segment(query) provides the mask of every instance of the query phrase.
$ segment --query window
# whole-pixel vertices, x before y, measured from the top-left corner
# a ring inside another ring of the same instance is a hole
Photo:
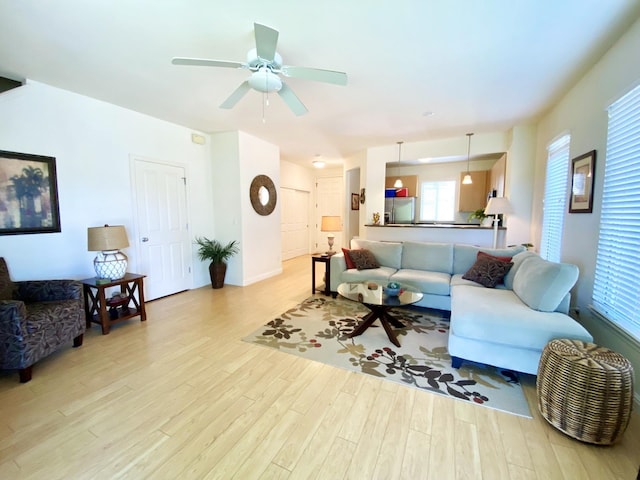
[[[547,146],[548,154],[546,172],[543,217],[540,252],[541,257],[554,262],[560,262],[564,218],[567,194],[569,163],[569,155],[570,135],[564,135]]]
[[[640,340],[640,257],[638,253],[640,246],[640,85],[609,106],[609,115],[600,230],[594,282],[593,305],[595,310]]]
[[[456,181],[437,181],[435,182],[421,182],[421,194],[420,217],[421,221],[446,221],[450,222],[454,221],[455,215],[455,199]]]

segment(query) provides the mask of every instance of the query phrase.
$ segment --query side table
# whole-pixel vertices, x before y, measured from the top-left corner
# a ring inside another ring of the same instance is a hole
[[[88,329],[92,322],[101,325],[103,335],[109,334],[111,325],[140,315],[140,321],[146,321],[143,282],[145,275],[126,273],[122,279],[113,280],[106,283],[98,283],[95,277],[82,280],[84,294],[86,323]],[[106,299],[105,291],[107,288],[120,286],[121,299]]]
[[[330,295],[330,264],[331,256],[324,254],[313,254],[312,257],[312,295],[319,291],[323,293],[328,296]],[[317,290],[315,284],[316,280],[316,263],[325,263],[325,279],[324,290],[319,288]]]

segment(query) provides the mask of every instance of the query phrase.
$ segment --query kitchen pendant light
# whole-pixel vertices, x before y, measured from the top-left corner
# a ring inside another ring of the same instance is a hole
[[[400,177],[400,170],[401,150],[401,146],[403,142],[399,141],[397,143],[399,147],[398,162],[398,177],[395,182],[394,184],[394,188],[403,188],[403,183]]]
[[[462,182],[462,184],[468,185],[473,183],[472,178],[470,174],[469,168],[470,160],[470,149],[471,137],[474,133],[467,133],[468,139],[468,145],[467,166],[467,170]]]

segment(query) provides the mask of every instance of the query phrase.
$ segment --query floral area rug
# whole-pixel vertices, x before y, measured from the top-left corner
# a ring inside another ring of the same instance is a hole
[[[414,307],[392,309],[390,313],[406,326],[395,331],[402,347],[397,347],[391,343],[378,320],[361,335],[350,339],[348,336],[369,310],[362,304],[344,299],[314,296],[309,298],[299,305],[285,312],[243,340],[327,364],[400,383],[425,391],[444,395],[460,400],[531,418],[529,408],[516,373],[506,370],[479,364],[466,363],[459,369],[452,368],[447,348],[449,327],[448,312]]]

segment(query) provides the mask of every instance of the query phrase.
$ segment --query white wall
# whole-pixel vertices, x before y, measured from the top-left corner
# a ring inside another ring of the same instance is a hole
[[[562,260],[579,265],[580,277],[574,292],[573,305],[580,310],[580,320],[593,335],[596,342],[620,352],[632,361],[636,372],[640,372],[640,346],[589,313],[588,306],[591,302],[596,256],[604,172],[606,160],[607,106],[640,82],[640,64],[637,60],[640,49],[640,20],[637,20],[623,37],[602,58],[562,99],[541,121],[538,126],[533,213],[533,234],[538,245],[540,237],[546,163],[546,146],[560,134],[567,132],[571,133],[570,154],[572,159],[595,148],[597,152],[595,175],[593,214],[565,214],[564,229],[562,243]]]
[[[240,252],[229,261],[225,283],[244,286],[281,273],[281,207],[279,197],[274,210],[270,215],[259,215],[252,207],[249,194],[251,183],[257,175],[266,175],[273,181],[277,195],[280,187],[280,167],[279,148],[244,132],[236,131],[212,134],[213,185],[215,210],[215,230],[218,240],[224,243],[235,239],[239,242]]]
[[[134,209],[130,179],[130,156],[136,156],[184,165],[188,175],[188,199],[191,234],[210,232],[210,220],[213,216],[209,168],[209,144],[198,145],[191,142],[192,130],[103,102],[35,82],[28,82],[25,86],[0,94],[0,149],[56,157],[60,211],[62,229],[60,233],[0,236],[0,255],[5,257],[14,280],[56,278],[85,278],[95,275],[92,263],[95,253],[87,251],[87,227],[108,224],[124,224],[127,230],[131,247],[125,250],[133,266],[137,264],[136,248],[137,240],[134,230]],[[196,268],[193,281],[195,287],[206,284],[210,280]],[[194,265],[198,264],[194,253]]]

